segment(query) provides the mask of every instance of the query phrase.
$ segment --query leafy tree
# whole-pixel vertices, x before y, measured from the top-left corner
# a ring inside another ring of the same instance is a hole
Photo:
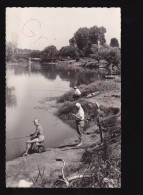
[[[70,45],[71,46],[75,46],[75,40],[73,36],[69,41]]]
[[[81,56],[87,56],[87,57],[92,53],[91,48],[92,45],[94,44],[98,45],[99,42],[102,45],[106,43],[105,37],[106,29],[104,27],[100,27],[94,26],[90,28],[83,27],[85,28],[80,28],[76,31],[74,35],[69,41],[71,46],[74,46],[78,48],[79,50],[79,54],[80,52]]]
[[[48,45],[45,49],[44,47],[44,50],[41,52],[50,56],[51,54],[51,56],[55,54],[53,53],[57,50],[55,46],[53,45],[49,46]]]
[[[12,42],[8,42],[7,44],[6,42],[6,59],[7,61],[11,60],[14,56],[14,55],[17,51],[17,45],[16,44]]]
[[[72,58],[76,58],[78,55],[78,49],[74,46],[66,46],[61,48],[59,53],[64,57],[68,57],[68,56]]]
[[[113,47],[119,47],[118,39],[114,38],[112,38],[110,42],[110,46]]]
[[[121,57],[120,53],[120,49],[117,47],[108,47],[110,48],[105,47],[105,48],[103,47],[99,49],[99,53],[100,59],[106,60],[108,64],[108,66],[111,64],[113,64],[113,66],[117,66],[118,67],[120,63]]]
[[[94,26],[90,28],[89,31],[89,39],[91,44],[98,44],[99,41],[102,46],[106,41],[105,38],[105,36],[104,34],[106,33],[106,29],[104,27],[100,27]]]
[[[41,51],[40,58],[43,60],[41,61],[50,60],[51,61],[53,59],[57,59],[59,55],[59,52],[54,45],[50,45],[52,46],[46,46],[48,47],[44,48],[45,49]]]
[[[85,51],[86,47],[88,47],[89,37],[89,29],[85,27],[86,28],[80,28],[74,35],[74,39],[76,43],[78,49],[84,51]]]
[[[30,55],[30,57],[35,58],[40,58],[40,51],[32,51]]]

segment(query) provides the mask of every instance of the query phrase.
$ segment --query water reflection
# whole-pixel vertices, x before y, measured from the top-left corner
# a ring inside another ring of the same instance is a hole
[[[32,74],[40,74],[42,75],[49,80],[55,80],[58,75],[61,79],[69,82],[69,87],[73,87],[75,85],[86,84],[86,85],[90,83],[98,80],[102,80],[103,77],[102,74],[90,70],[86,71],[84,69],[79,71],[78,69],[68,70],[62,69],[64,70],[57,70],[54,65],[50,65],[46,67],[40,65],[40,63],[36,62],[35,62],[31,65],[22,65],[24,66],[19,65],[11,66],[7,67],[7,76],[10,71],[11,76],[12,75],[21,75],[25,74],[30,76]],[[6,89],[6,103],[8,107],[13,107],[17,105],[17,102],[15,92],[15,88],[12,86],[8,86],[7,84]]]
[[[17,101],[15,93],[15,87],[11,86],[13,87],[10,87],[6,86],[6,103],[7,107],[16,107],[17,105]]]
[[[86,84],[86,85],[90,83],[98,80],[102,80],[103,78],[102,74],[94,70],[95,71],[89,70],[87,71],[83,69],[79,70],[78,69],[68,70],[65,69],[61,70],[57,70],[54,65],[50,65],[46,67],[34,62],[32,65],[18,66],[14,66],[14,74],[17,75],[24,74],[31,75],[31,73],[34,74],[41,74],[46,78],[51,80],[55,80],[58,75],[62,80],[64,80],[69,81],[70,85],[70,87],[73,87],[75,85]]]

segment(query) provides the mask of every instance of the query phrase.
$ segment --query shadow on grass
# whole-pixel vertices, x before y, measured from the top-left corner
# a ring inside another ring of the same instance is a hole
[[[64,145],[56,148],[63,148],[70,147],[74,147],[78,145],[76,144],[67,144],[69,145]]]

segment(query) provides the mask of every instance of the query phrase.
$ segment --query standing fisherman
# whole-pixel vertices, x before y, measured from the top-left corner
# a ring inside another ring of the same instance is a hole
[[[100,121],[100,104],[99,106],[98,102],[94,102],[97,104],[93,105],[92,103],[92,108],[93,108],[87,120],[87,121],[92,119],[97,121],[97,127],[98,125],[99,129],[101,144],[104,142],[103,141],[102,129]],[[96,107],[96,112],[95,110]]]
[[[35,126],[36,126],[36,130],[34,134],[30,134],[31,137],[30,140],[27,141],[27,145],[25,154],[24,155],[24,156],[28,155],[28,152],[32,145],[32,144],[36,143],[36,145],[38,145],[43,142],[44,142],[44,137],[43,130],[39,123],[39,121],[40,120],[36,119],[33,121]]]
[[[82,107],[79,103],[76,103],[76,107],[78,110],[76,114],[73,114],[73,115],[76,120],[76,124],[77,132],[79,140],[79,144],[76,146],[81,146],[82,144],[82,137],[84,125],[84,111]]]

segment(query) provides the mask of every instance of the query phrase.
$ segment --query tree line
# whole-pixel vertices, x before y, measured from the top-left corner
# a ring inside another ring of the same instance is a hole
[[[101,27],[94,26],[90,28],[85,27],[81,28],[80,28],[75,32],[73,36],[69,41],[69,45],[63,47],[59,50],[57,50],[57,49],[54,45],[48,46],[41,51],[38,50],[18,49],[15,44],[9,43],[6,46],[6,60],[10,60],[15,53],[18,53],[21,57],[23,53],[26,57],[41,58],[42,61],[49,61],[53,59],[61,60],[66,58],[71,59],[76,59],[77,61],[81,58],[85,58],[84,57],[93,59],[99,63],[103,59],[107,64],[108,67],[111,63],[114,66],[119,67],[121,62],[121,51],[119,47],[119,43],[117,39],[115,38],[111,38],[109,46],[106,42],[105,36],[106,30],[103,26]]]

